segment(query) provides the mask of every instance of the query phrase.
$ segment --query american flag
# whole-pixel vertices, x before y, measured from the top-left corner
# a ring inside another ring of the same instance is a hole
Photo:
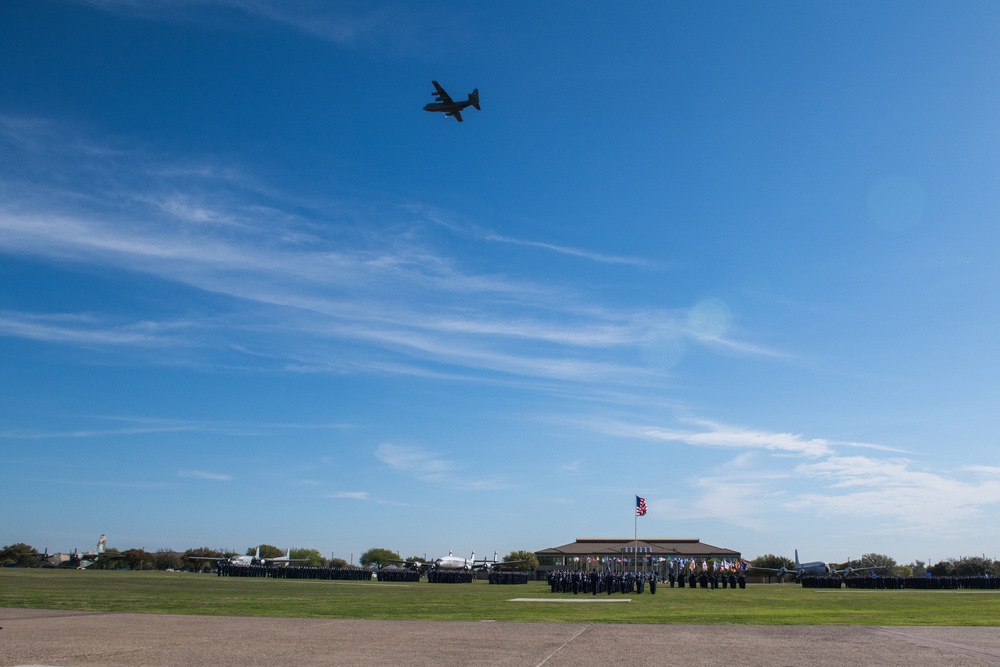
[[[636,516],[643,516],[647,514],[647,507],[645,499],[636,495]]]

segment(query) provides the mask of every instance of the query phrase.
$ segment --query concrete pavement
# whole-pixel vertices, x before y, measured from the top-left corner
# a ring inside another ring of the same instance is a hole
[[[594,667],[612,664],[639,665],[773,667],[832,667],[876,665],[880,667],[969,667],[1000,666],[1000,628],[812,626],[596,625],[592,624],[336,620],[129,614],[2,608],[0,612],[0,667],[47,665],[62,667],[173,667],[191,665],[218,667],[300,667],[354,665],[422,667],[460,666],[523,667]]]

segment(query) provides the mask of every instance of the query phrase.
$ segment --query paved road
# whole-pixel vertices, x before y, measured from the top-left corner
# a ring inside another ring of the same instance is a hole
[[[785,626],[598,625],[557,623],[521,623],[288,619],[73,612],[25,609],[0,609],[0,666],[49,665],[64,667],[175,667],[193,665],[216,667],[295,667],[362,665],[421,667],[480,666],[501,667],[593,667],[611,665],[641,665],[761,667],[925,667],[967,667],[1000,666],[1000,628]]]

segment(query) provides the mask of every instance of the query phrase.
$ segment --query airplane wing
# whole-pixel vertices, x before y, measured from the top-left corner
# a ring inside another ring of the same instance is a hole
[[[444,115],[449,116],[454,116],[458,122],[464,122],[460,111],[458,110],[454,110],[456,111],[449,112]]]
[[[449,104],[453,104],[453,100],[450,96],[437,81],[431,81],[436,90],[435,97],[436,101],[445,103]]]
[[[405,560],[389,559],[389,562],[401,564],[404,569],[408,569],[421,571],[430,567],[433,563],[409,560]]]

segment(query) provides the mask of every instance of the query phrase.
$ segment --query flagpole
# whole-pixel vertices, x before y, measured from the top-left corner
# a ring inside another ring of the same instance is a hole
[[[637,554],[637,525],[638,511],[634,511],[634,548],[633,557],[634,573],[637,573],[637,560],[636,562]]]

